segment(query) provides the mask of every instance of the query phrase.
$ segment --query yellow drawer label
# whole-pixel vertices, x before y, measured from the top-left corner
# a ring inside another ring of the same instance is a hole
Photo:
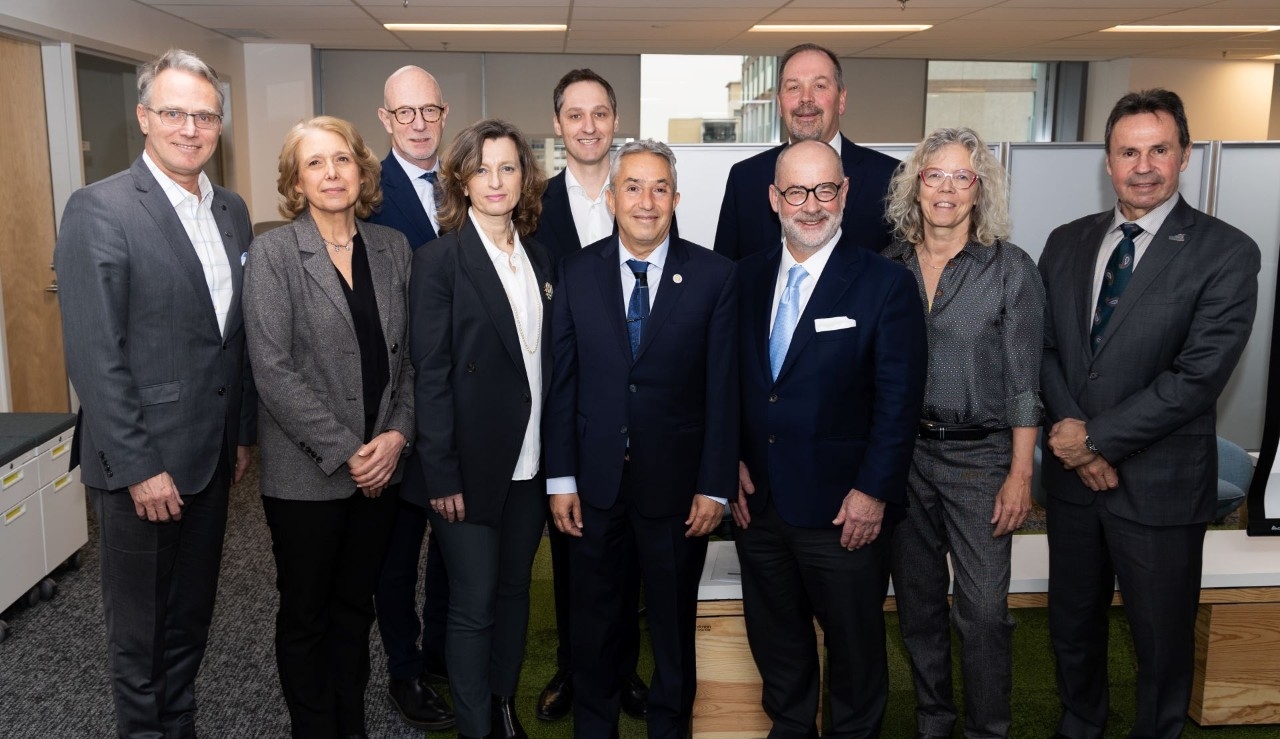
[[[26,504],[24,503],[16,507],[5,513],[4,522],[7,525],[11,523],[26,513]]]
[[[68,485],[72,482],[73,477],[72,473],[68,472],[57,478],[54,483],[54,490],[56,491],[60,490]]]
[[[56,459],[65,454],[70,450],[70,443],[63,443],[56,446],[51,449],[51,458]]]
[[[20,481],[24,478],[25,474],[24,470],[18,470],[5,475],[0,482],[5,489]]]

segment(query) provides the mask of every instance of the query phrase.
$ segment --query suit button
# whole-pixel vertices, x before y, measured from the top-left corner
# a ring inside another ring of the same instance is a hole
[[[770,403],[775,403],[777,402],[778,398],[777,394],[770,394],[770,395],[768,399]]]
[[[629,391],[633,393],[637,393],[637,386],[634,384],[630,384],[629,387]]]
[[[1095,380],[1099,378],[1099,373],[1095,371],[1090,371],[1088,375],[1088,379]]]
[[[772,444],[776,442],[776,436],[772,434],[771,433],[768,437],[768,443]]]
[[[304,442],[299,441],[299,445],[300,449],[304,449],[305,450],[307,448]]]
[[[477,367],[475,362],[468,363],[466,368],[468,373],[474,373]]]
[[[311,454],[312,452],[311,448],[308,445],[307,447],[306,445],[305,450],[308,454]]]
[[[323,463],[323,458],[318,456],[316,458],[316,462],[319,463]]]
[[[226,343],[224,342],[221,347],[224,352],[227,348],[228,348]]]
[[[398,352],[398,343],[393,343],[390,349],[390,353],[394,354]]]
[[[528,393],[524,393],[522,397],[523,402],[528,403],[532,402],[531,401],[531,397]]]
[[[224,396],[226,392],[226,389],[224,385],[223,387],[221,387],[217,390],[217,394],[220,396]]]
[[[629,429],[625,425],[620,428],[620,433],[623,434],[627,434]]]

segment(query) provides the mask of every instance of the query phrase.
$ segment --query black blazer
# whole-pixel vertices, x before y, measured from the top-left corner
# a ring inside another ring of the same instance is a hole
[[[576,476],[579,496],[596,508],[610,508],[618,496],[626,451],[630,444],[630,474],[645,494],[635,505],[647,517],[686,516],[695,493],[733,499],[737,490],[737,318],[733,263],[696,244],[672,237],[660,283],[636,358],[632,360],[623,302],[617,237],[608,237],[563,260],[554,303],[553,329],[554,372],[551,396],[543,417],[547,477]]]
[[[425,507],[431,499],[463,493],[467,523],[498,525],[531,412],[530,388],[523,360],[524,352],[507,295],[474,225],[468,218],[457,233],[447,233],[428,248],[414,252],[409,292],[411,359],[415,369],[416,440],[401,490],[406,501]],[[542,297],[543,315],[540,344],[544,396],[551,374],[550,328],[551,310],[550,263],[544,249],[532,238],[521,239],[532,263]]]
[[[1085,421],[1092,441],[1118,472],[1119,488],[1102,493],[1091,492],[1073,471],[1047,461],[1042,470],[1044,485],[1050,495],[1084,505],[1099,495],[1113,514],[1149,525],[1181,525],[1211,521],[1216,503],[1216,403],[1247,343],[1255,313],[1260,254],[1255,242],[1238,229],[1192,208],[1180,198],[1148,246],[1108,324],[1104,341],[1095,352],[1089,346],[1095,262],[1114,211],[1091,215],[1056,228],[1049,237],[1039,265],[1047,296],[1041,384],[1049,425],[1067,417]]]
[[[755,155],[734,165],[730,170],[715,237],[715,251],[735,260],[781,244],[781,228],[778,216],[772,209],[768,196],[768,186],[773,182],[776,163],[785,143]],[[891,243],[892,228],[885,218],[885,203],[890,181],[899,161],[877,151],[859,146],[842,136],[841,157],[845,174],[849,179],[849,189],[843,217],[845,238],[852,236],[858,245],[879,252]]]
[[[367,221],[396,229],[406,236],[411,249],[415,250],[423,244],[436,239],[437,235],[412,183],[393,153],[389,153],[382,163],[380,182],[384,198],[379,210],[370,215]]]

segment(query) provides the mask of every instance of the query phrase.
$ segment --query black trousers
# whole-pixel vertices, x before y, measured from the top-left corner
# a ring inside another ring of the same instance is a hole
[[[556,623],[558,642],[556,655],[558,670],[572,670],[572,547],[576,539],[559,531],[551,514],[549,505],[550,497],[548,495],[547,527],[552,566]],[[638,617],[624,620],[620,637],[622,641],[619,651],[618,669],[619,675],[624,680],[636,673],[640,646],[640,629]],[[623,608],[637,614],[639,607],[640,579],[639,563],[634,558],[626,563],[626,585]]]
[[[491,695],[514,697],[523,660],[528,622],[531,567],[542,534],[545,482],[540,474],[531,480],[511,482],[499,526],[459,522],[450,523],[432,510],[429,515],[435,537],[439,537],[446,561],[457,564],[449,568],[450,590],[446,652],[450,686],[460,735],[483,737],[490,733]]]
[[[888,676],[883,606],[888,584],[888,562],[892,526],[886,525],[871,544],[850,552],[839,545],[840,530],[834,527],[814,529],[791,526],[782,520],[771,503],[743,529],[736,529],[735,539],[741,565],[744,614],[749,645],[763,680],[762,705],[773,722],[769,739],[801,739],[817,736],[815,721],[819,703],[819,665],[814,617],[823,628],[828,657],[831,723],[822,736],[847,739],[879,736],[887,700]]]
[[[326,501],[300,501],[263,497],[264,512],[271,534],[280,597],[275,640],[277,663],[294,739],[330,739],[364,732],[364,696],[370,673],[369,640],[374,617],[373,593],[391,530],[399,486],[391,485],[376,499],[357,491],[346,499]]]
[[[606,739],[616,735],[622,683],[617,663],[622,659],[622,635],[635,619],[634,601],[629,598],[625,574],[628,562],[639,561],[655,664],[648,700],[647,736],[651,739],[679,739],[687,735],[697,685],[694,641],[698,583],[706,553],[707,537],[685,538],[687,511],[680,516],[649,518],[638,513],[633,502],[645,491],[633,488],[629,473],[624,470],[620,495],[612,508],[600,509],[583,502],[583,537],[572,546],[573,574],[574,736],[579,739]]]
[[[397,506],[393,528],[375,595],[378,626],[387,657],[387,669],[393,679],[411,679],[423,673],[428,666],[443,665],[449,594],[448,580],[438,538],[433,535],[429,537],[426,567],[423,579],[423,600],[420,617],[416,606],[420,556],[428,521],[426,509],[402,499]]]
[[[195,681],[207,644],[216,593],[227,516],[230,464],[225,453],[206,489],[194,495],[183,495],[182,520],[155,524],[138,518],[129,491],[88,488],[89,498],[100,525],[101,579],[108,645],[108,659],[118,736],[124,739],[195,739]]]
[[[1174,739],[1181,736],[1187,716],[1194,671],[1195,634],[1206,523],[1177,526],[1150,526],[1114,516],[1106,510],[1101,493],[1088,505],[1076,505],[1049,495],[1047,513],[1050,566],[1049,605],[1050,634],[1057,662],[1057,678],[1063,713],[1057,732],[1070,739],[1099,739],[1104,735],[1109,701],[1107,665],[1109,614],[1114,585],[1118,581],[1131,631],[1137,664],[1137,712],[1130,739]]]

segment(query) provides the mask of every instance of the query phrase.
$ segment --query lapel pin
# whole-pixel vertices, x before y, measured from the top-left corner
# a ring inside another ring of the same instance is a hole
[[[553,288],[550,282],[544,282],[543,288],[543,292],[546,299],[548,301],[552,300],[553,294]]]
[[[672,278],[673,282],[677,284],[682,283],[683,279],[682,275],[678,273],[675,273]]]
[[[1169,236],[1169,240],[1179,242],[1184,242],[1186,239],[1186,235],[1183,233],[1180,233]]]

